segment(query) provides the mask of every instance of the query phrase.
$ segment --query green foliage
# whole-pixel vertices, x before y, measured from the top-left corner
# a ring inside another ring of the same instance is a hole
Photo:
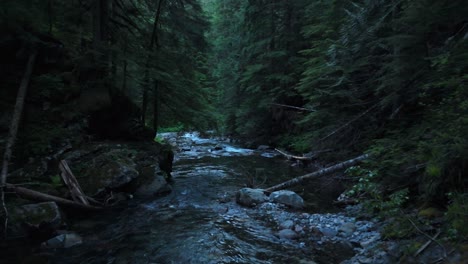
[[[394,216],[388,224],[383,228],[383,232],[382,234],[385,239],[400,239],[409,238],[413,237],[416,232],[416,231],[413,225],[407,220],[405,215],[401,215],[399,216]],[[412,251],[414,249],[408,249],[408,251]],[[414,250],[415,251],[418,249]]]
[[[449,235],[452,239],[462,238],[466,238],[468,235],[468,227],[466,221],[468,214],[468,193],[449,193],[448,196],[449,200],[450,200],[446,216],[450,224],[448,231]]]
[[[180,122],[175,125],[175,126],[159,128],[158,131],[162,133],[169,132],[180,132],[184,130],[184,124]]]
[[[52,187],[57,189],[63,186],[63,183],[61,178],[60,175],[52,175],[54,176],[50,176],[50,180],[51,180]]]
[[[154,138],[154,142],[160,143],[161,144],[165,144],[165,139],[159,136],[158,136]]]
[[[378,180],[378,175],[375,171],[364,169],[358,166],[354,166],[347,169],[346,173],[350,176],[357,179],[357,183],[346,193],[351,197],[356,197],[361,202],[368,211],[380,213],[379,214],[384,217],[393,216],[397,215],[399,211],[402,207],[409,199],[408,195],[409,191],[407,188],[396,191],[387,196],[383,194],[383,189]]]

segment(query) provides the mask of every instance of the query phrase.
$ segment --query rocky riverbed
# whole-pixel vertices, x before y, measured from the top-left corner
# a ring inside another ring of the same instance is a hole
[[[266,196],[261,189],[307,172],[302,168],[292,166],[271,149],[265,146],[258,149],[244,149],[216,137],[203,137],[196,133],[177,134],[169,133],[161,135],[165,141],[173,146],[175,153],[172,175],[168,192],[140,196],[124,196],[121,204],[104,212],[68,220],[62,231],[50,240],[42,242],[42,246],[26,258],[22,252],[22,260],[29,259],[31,263],[301,263],[397,263],[406,252],[402,243],[384,238],[382,226],[386,222],[368,216],[364,217],[357,206],[342,209],[334,207],[333,202],[337,195],[324,192],[327,186],[320,182],[298,187],[290,191],[280,191]],[[154,168],[159,156],[146,146],[141,145],[121,145],[110,152],[95,152],[99,155],[84,155],[87,151],[70,152],[69,157],[87,157],[88,164],[97,164],[96,171],[105,171],[99,157],[114,157],[119,164],[118,168],[129,168],[139,175],[143,173],[147,179],[161,177]],[[417,259],[408,258],[410,263],[425,263],[437,260],[441,252],[436,244],[432,249],[425,252]],[[452,256],[453,264],[463,258],[456,252]],[[116,196],[121,189],[114,189],[111,195]],[[84,166],[81,171],[89,173],[89,166]],[[124,180],[129,177],[117,177]]]

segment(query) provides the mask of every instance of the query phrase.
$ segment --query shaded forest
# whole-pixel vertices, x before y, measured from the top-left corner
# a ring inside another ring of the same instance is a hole
[[[299,153],[322,153],[320,157],[326,160],[342,160],[363,152],[371,154],[373,158],[363,166],[351,168],[347,173],[361,180],[351,190],[351,194],[359,196],[374,211],[390,211],[407,203],[406,199],[423,208],[433,206],[448,209],[447,216],[451,222],[451,232],[466,236],[468,230],[461,224],[466,213],[468,109],[466,105],[468,68],[468,21],[465,15],[468,11],[465,1],[336,1],[211,1],[213,27],[208,36],[213,42],[211,77],[218,91],[218,108],[222,114],[222,130],[250,140],[277,145]]]
[[[444,234],[448,240],[466,243],[467,229],[468,176],[468,6],[465,1],[413,0],[331,0],[327,1],[283,0],[71,0],[5,0],[0,3],[0,135],[0,151],[5,152],[18,90],[31,56],[35,58],[17,138],[10,164],[10,172],[21,168],[70,144],[79,145],[94,140],[157,140],[156,133],[167,131],[213,130],[221,136],[233,138],[252,148],[264,144],[286,150],[299,156],[313,157],[324,165],[346,160],[365,153],[371,155],[367,161],[346,171],[349,199],[360,203],[372,213],[384,217],[397,217],[403,210],[427,213],[428,207],[444,216]],[[1,185],[34,180],[14,176]],[[389,236],[402,237],[406,235],[395,231]]]

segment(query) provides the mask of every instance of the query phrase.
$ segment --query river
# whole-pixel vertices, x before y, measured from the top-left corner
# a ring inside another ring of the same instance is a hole
[[[338,227],[349,220],[354,222],[358,228],[370,229],[372,225],[366,222],[361,223],[340,214],[326,214],[335,210],[329,197],[322,198],[314,194],[320,191],[296,189],[306,199],[306,208],[298,212],[275,204],[268,203],[254,208],[243,207],[235,203],[235,193],[254,179],[262,187],[267,187],[292,177],[305,173],[301,167],[293,167],[272,151],[259,151],[240,148],[216,138],[202,138],[196,133],[188,133],[178,136],[173,133],[162,134],[167,141],[175,146],[176,154],[174,165],[172,191],[169,195],[148,200],[132,200],[122,208],[116,208],[100,214],[88,217],[74,223],[71,228],[83,237],[83,244],[67,249],[59,249],[49,253],[53,263],[162,263],[335,263],[354,256],[353,246],[339,238]],[[296,224],[291,227],[299,234],[296,239],[286,239],[278,235],[279,226],[289,219]]]

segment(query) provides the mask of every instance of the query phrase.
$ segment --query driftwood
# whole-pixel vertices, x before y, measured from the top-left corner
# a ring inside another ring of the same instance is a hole
[[[6,144],[5,151],[3,159],[1,173],[0,178],[1,200],[2,205],[4,214],[5,215],[4,228],[5,236],[6,232],[8,223],[8,211],[5,204],[5,193],[4,191],[6,186],[8,171],[8,167],[12,154],[13,147],[15,142],[20,121],[25,99],[26,94],[32,72],[37,54],[37,50],[33,50],[29,57],[25,72],[20,85],[18,92],[15,106],[11,123],[8,139]]]
[[[288,159],[303,160],[311,160],[315,157],[313,156],[296,156],[288,153],[284,151],[278,150],[280,149],[275,148],[275,152],[276,151],[283,155]]]
[[[330,174],[336,171],[344,169],[356,164],[368,158],[370,156],[367,154],[365,154],[350,160],[345,161],[341,163],[322,169],[318,171],[301,176],[282,183],[263,190],[267,193],[271,193],[271,192],[287,188],[291,186],[297,185],[307,180],[319,178],[325,175]]]
[[[13,192],[23,198],[37,201],[41,201],[45,202],[50,201],[56,202],[59,205],[72,208],[84,210],[98,210],[103,208],[83,204],[75,202],[74,201],[55,196],[28,189],[23,187],[16,186],[11,184],[6,184],[6,188],[9,192]]]
[[[414,252],[414,257],[418,256],[421,253],[434,241],[436,241],[436,240],[441,233],[441,232],[439,229],[438,232],[429,240],[422,246],[419,249],[415,254]]]
[[[316,158],[318,154],[332,151],[332,149],[328,149],[312,152],[304,154],[301,156],[293,155],[284,151],[275,148],[275,152],[276,151],[283,155],[289,160],[291,159],[296,160],[307,161],[312,160]]]
[[[80,186],[68,165],[66,161],[65,160],[61,160],[59,164],[59,169],[62,171],[61,176],[65,184],[69,189],[72,197],[75,202],[77,202],[81,203],[85,205],[89,205],[89,203]]]

